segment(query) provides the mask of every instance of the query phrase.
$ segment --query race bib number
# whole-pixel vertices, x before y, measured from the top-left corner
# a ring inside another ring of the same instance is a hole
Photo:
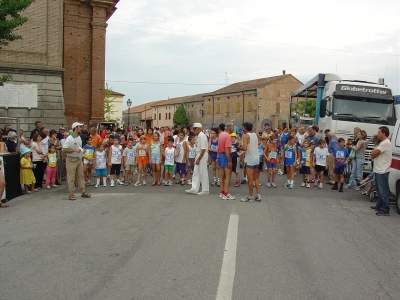
[[[302,155],[303,158],[306,159],[310,156],[309,155],[307,152],[304,152]]]
[[[292,158],[293,156],[293,152],[286,151],[285,153],[285,157],[288,158]]]
[[[194,158],[195,156],[195,149],[190,149],[189,152],[189,156],[190,158]]]
[[[325,159],[326,155],[322,154],[321,154],[317,157],[320,159]]]
[[[336,158],[339,159],[344,159],[344,152],[342,151],[337,151],[336,154]]]
[[[120,151],[118,150],[114,150],[113,153],[114,156],[119,156],[120,155]]]
[[[272,159],[276,159],[277,155],[277,152],[270,152],[269,156],[271,160]]]
[[[211,145],[211,149],[213,150],[217,150],[217,147],[219,146],[215,145]]]
[[[146,151],[144,149],[140,149],[139,152],[139,156],[146,156]]]
[[[133,152],[129,152],[128,154],[128,158],[134,158],[134,156]]]

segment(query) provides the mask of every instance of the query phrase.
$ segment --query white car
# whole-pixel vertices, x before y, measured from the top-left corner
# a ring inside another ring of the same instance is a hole
[[[400,213],[400,120],[397,120],[393,131],[391,140],[392,148],[392,158],[391,167],[389,175],[389,185],[390,193],[396,196],[396,209],[399,215]]]

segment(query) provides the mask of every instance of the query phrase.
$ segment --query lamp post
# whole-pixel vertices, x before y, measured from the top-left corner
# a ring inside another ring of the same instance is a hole
[[[128,125],[127,130],[129,130],[130,124],[130,108],[132,104],[132,102],[129,98],[127,101],[128,111]]]

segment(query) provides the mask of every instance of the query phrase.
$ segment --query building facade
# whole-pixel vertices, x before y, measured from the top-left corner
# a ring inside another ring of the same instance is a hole
[[[18,85],[25,84],[38,84],[38,108],[0,108],[0,116],[13,117],[19,117],[22,129],[26,130],[33,129],[35,120],[41,120],[44,126],[51,128],[57,128],[62,124],[66,123],[70,126],[72,122],[77,121],[88,123],[104,120],[104,89],[105,67],[105,37],[107,21],[116,9],[117,0],[36,0],[21,14],[29,18],[26,23],[14,31],[22,36],[21,40],[13,41],[7,46],[0,50],[0,74],[10,74],[14,77],[9,83]]]

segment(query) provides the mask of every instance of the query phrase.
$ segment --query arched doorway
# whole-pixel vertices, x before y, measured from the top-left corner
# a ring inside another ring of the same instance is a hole
[[[264,124],[268,123],[271,128],[272,126],[272,121],[269,119],[263,119],[261,123],[261,128],[264,128]]]
[[[216,129],[219,125],[220,123],[221,125],[221,121],[217,119],[217,120],[214,121],[214,126]]]
[[[211,130],[212,125],[212,121],[211,120],[207,120],[205,124],[209,130],[210,128]]]

